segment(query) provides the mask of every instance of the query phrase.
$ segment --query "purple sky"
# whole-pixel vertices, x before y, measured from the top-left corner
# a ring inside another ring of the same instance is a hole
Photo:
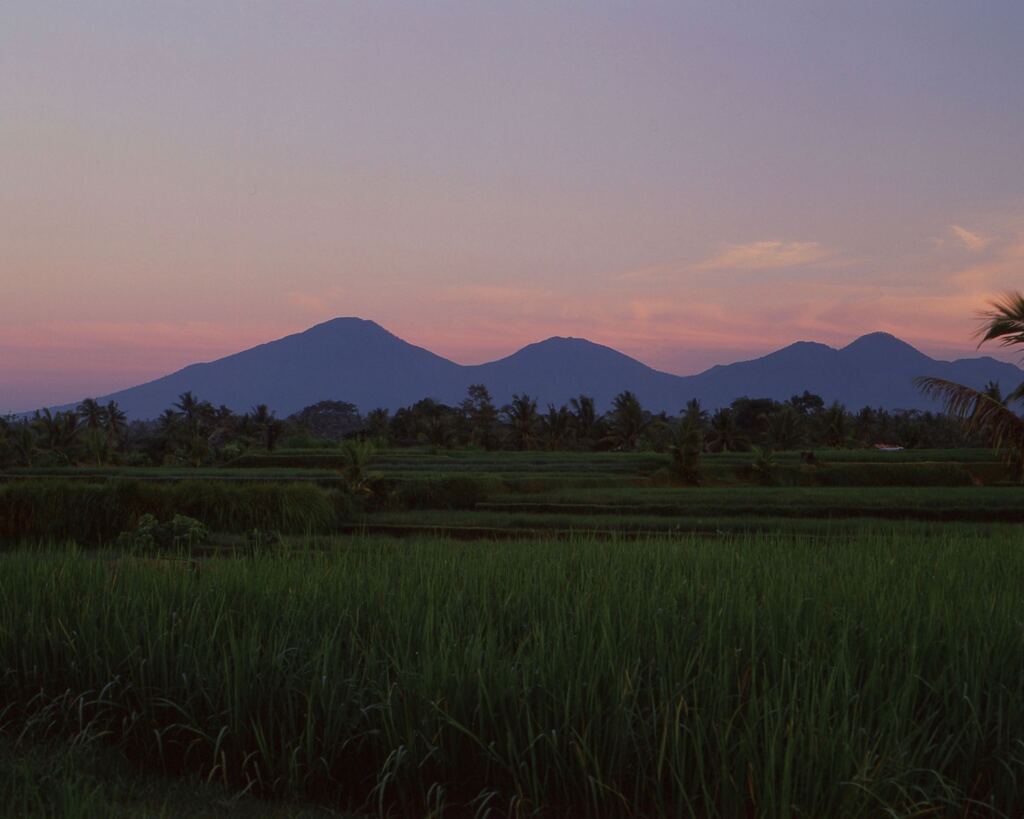
[[[1024,284],[1024,4],[1020,0],[824,3],[476,2],[10,3],[0,15],[0,412],[108,392],[345,314],[372,318],[407,339],[466,364],[494,358],[547,335],[577,335],[611,345],[663,369],[683,374],[808,338],[840,346],[866,331],[887,330],[936,355],[970,352],[975,315],[989,297]]]

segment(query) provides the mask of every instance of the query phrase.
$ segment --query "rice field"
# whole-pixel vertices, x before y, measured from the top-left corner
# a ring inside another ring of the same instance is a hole
[[[115,747],[155,772],[194,775],[266,797],[303,798],[372,815],[607,816],[713,816],[1018,815],[1024,811],[1024,599],[1024,559],[1014,532],[981,535],[955,526],[927,540],[897,532],[865,534],[828,545],[785,536],[740,535],[712,542],[698,538],[496,542],[346,538],[305,554],[205,560],[198,574],[150,559],[114,559],[71,549],[8,552],[0,556],[0,659],[4,733],[37,738],[77,738]]]
[[[749,455],[710,456],[705,486],[674,487],[664,479],[665,457],[654,453],[480,453],[412,451],[380,454],[371,495],[353,497],[336,471],[290,452],[288,462],[201,470],[70,469],[0,475],[0,764],[0,798],[15,815],[211,815],[329,815],[351,817],[702,817],[1021,816],[1024,812],[1024,559],[1020,549],[1024,488],[1002,480],[991,452],[834,453],[813,468],[786,452],[777,463],[805,482],[751,480]],[[150,516],[163,522],[185,514],[210,531],[201,545],[127,547],[118,536]],[[94,759],[121,761],[97,772]]]

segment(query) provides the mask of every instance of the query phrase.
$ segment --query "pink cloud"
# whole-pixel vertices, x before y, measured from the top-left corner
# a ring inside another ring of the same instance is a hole
[[[828,250],[819,243],[811,241],[789,241],[771,240],[729,245],[713,256],[698,264],[696,269],[705,270],[775,270],[796,267],[824,260],[830,255]]]

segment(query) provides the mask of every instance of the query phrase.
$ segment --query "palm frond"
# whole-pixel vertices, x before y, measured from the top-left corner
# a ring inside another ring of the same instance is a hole
[[[942,401],[948,413],[964,421],[970,431],[986,431],[993,447],[999,449],[1006,447],[1018,453],[1024,452],[1024,419],[986,393],[948,380],[934,377],[921,377],[914,380],[915,385],[928,397]]]
[[[1004,398],[1003,403],[1008,405],[1024,399],[1024,381],[1018,387],[1011,392]]]
[[[975,334],[979,341],[979,346],[987,341],[999,339],[1002,346],[1011,346],[1024,343],[1024,293],[1017,291],[1006,293],[1002,296],[990,302],[990,309],[980,314],[981,324]]]

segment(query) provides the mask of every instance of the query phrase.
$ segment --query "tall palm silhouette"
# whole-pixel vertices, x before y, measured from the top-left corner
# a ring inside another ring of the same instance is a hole
[[[108,442],[111,447],[116,448],[125,432],[127,419],[126,413],[120,409],[116,401],[110,400],[104,409],[105,415],[105,428]]]
[[[1006,451],[1019,476],[1024,474],[1024,420],[1008,406],[1024,398],[1024,382],[1004,397],[988,385],[984,390],[979,390],[944,379],[933,377],[920,377],[914,381],[924,394],[942,401],[948,413],[964,421],[969,430],[984,434],[995,449]],[[980,313],[981,323],[975,334],[979,347],[986,342],[998,340],[1003,347],[1024,344],[1024,293],[1018,291],[1006,294],[990,302],[990,309]]]
[[[106,409],[98,402],[92,398],[86,398],[77,406],[77,412],[82,418],[88,430],[98,430],[105,426],[106,418]]]
[[[718,408],[710,419],[706,445],[709,452],[736,452],[748,448],[749,443],[741,433],[736,422],[735,413],[729,408]]]
[[[518,449],[525,450],[534,447],[539,419],[536,400],[525,394],[515,394],[510,404],[502,409],[509,425],[514,440]]]
[[[578,443],[590,444],[596,436],[596,429],[598,418],[594,399],[586,394],[570,399],[573,433]]]
[[[648,423],[648,419],[638,398],[632,391],[627,390],[618,394],[613,401],[613,406],[610,415],[611,426],[610,435],[611,442],[617,449],[634,450],[639,446],[640,438]]]

